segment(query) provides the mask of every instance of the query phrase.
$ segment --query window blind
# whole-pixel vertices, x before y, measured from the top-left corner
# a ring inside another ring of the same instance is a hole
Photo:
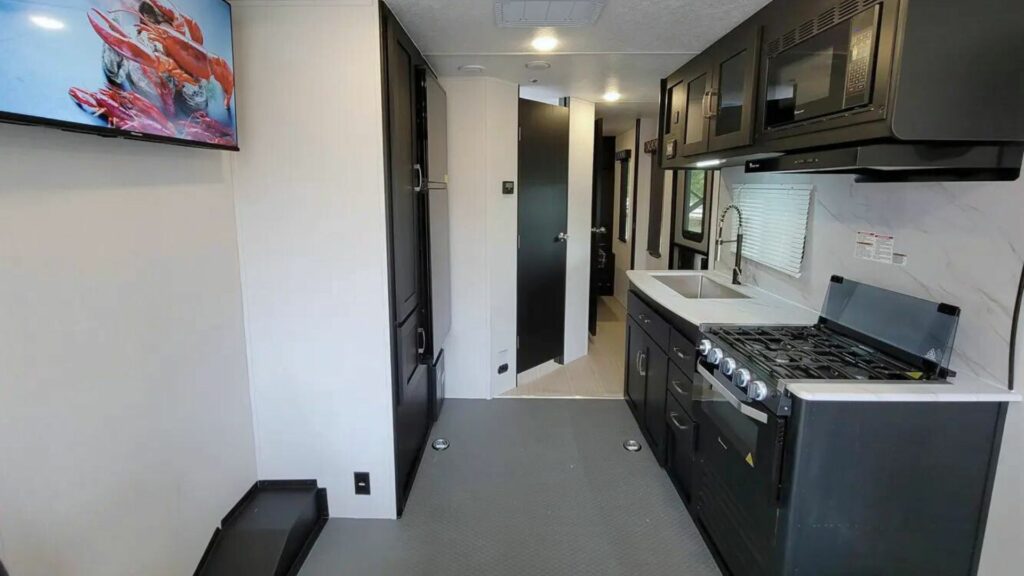
[[[804,258],[812,185],[742,184],[731,188],[733,202],[742,211],[744,239],[742,252],[744,257],[781,271],[793,277],[800,277]],[[736,218],[734,214],[728,217],[731,222],[729,239],[735,237]],[[731,251],[736,251],[733,243]]]

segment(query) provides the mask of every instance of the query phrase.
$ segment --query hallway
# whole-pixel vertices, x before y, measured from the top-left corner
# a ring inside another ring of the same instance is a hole
[[[667,475],[660,469],[624,402],[510,399],[506,400],[449,400],[430,437],[449,439],[451,448],[440,452],[427,449],[401,521],[330,518],[299,576],[386,575],[430,576],[575,575],[719,576],[719,570]],[[625,439],[640,439],[645,448],[636,454],[622,448]]]
[[[618,301],[610,296],[601,296],[598,301],[598,322],[597,335],[589,336],[589,350],[587,355],[566,365],[561,365],[551,361],[519,375],[517,387],[505,393],[503,397],[605,398],[623,398],[623,386],[626,312]]]

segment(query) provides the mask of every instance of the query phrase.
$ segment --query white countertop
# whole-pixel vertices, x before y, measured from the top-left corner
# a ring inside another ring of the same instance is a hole
[[[627,271],[627,276],[631,283],[645,295],[674,314],[698,326],[703,324],[796,325],[811,325],[818,321],[818,313],[751,286],[732,286],[728,277],[716,273],[685,271],[635,271]],[[658,280],[657,276],[695,276],[704,275],[745,295],[747,299],[696,299],[686,298]]]
[[[628,271],[626,275],[635,288],[672,313],[698,326],[707,324],[790,325],[808,325],[817,323],[819,313],[751,286],[732,286],[727,276],[711,272],[679,271]],[[794,380],[785,382],[786,391],[804,400],[820,401],[963,402],[1019,402],[1022,398],[1020,394],[966,373],[961,373],[947,384],[911,384],[896,381],[892,382]],[[702,274],[745,295],[747,299],[694,299],[685,297],[658,280],[658,276],[690,276]]]

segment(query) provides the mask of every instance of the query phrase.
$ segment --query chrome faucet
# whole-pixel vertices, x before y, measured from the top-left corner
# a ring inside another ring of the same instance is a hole
[[[739,207],[732,203],[724,208],[720,216],[718,223],[716,243],[717,249],[717,254],[716,261],[721,261],[721,255],[723,244],[736,244],[735,253],[735,261],[732,273],[732,285],[741,285],[740,276],[742,273],[742,265],[741,261],[742,255],[743,233],[743,220],[742,213]],[[722,236],[725,220],[730,210],[735,210],[737,217],[736,237],[732,240],[723,240]]]

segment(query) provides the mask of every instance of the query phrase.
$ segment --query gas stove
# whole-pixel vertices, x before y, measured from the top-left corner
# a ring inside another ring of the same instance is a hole
[[[777,415],[789,415],[792,402],[786,392],[786,382],[798,381],[880,383],[948,383],[945,378],[953,374],[947,369],[959,313],[957,307],[934,303],[837,277],[833,277],[818,324],[805,326],[760,326],[704,325],[699,347],[701,373],[723,385],[733,398],[750,405],[762,405]]]

